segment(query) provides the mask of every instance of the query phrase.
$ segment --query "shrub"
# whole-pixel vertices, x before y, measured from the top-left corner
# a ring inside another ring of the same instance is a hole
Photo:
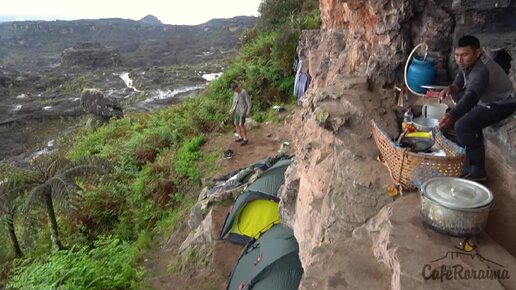
[[[305,14],[304,15],[301,22],[301,29],[319,29],[321,25],[320,11],[319,9],[315,9]]]
[[[191,139],[190,141],[185,143],[178,153],[176,164],[176,170],[180,175],[197,184],[200,182],[200,174],[199,169],[195,162],[199,160],[202,154],[199,152],[201,145],[206,142],[206,138],[204,135],[200,135]]]
[[[258,21],[258,27],[263,31],[270,31],[276,29],[281,26],[288,21],[297,14],[301,12],[302,5],[302,1],[296,0],[263,0],[260,5],[258,10],[260,13],[260,17]]]
[[[293,65],[294,57],[298,43],[299,35],[299,30],[288,25],[284,25],[274,42],[273,46],[272,55],[273,60],[278,63],[278,65],[283,73],[283,76],[287,77],[293,73]]]
[[[67,251],[58,251],[49,256],[42,256],[38,258],[23,260],[15,264],[8,287],[16,289],[111,289],[132,289],[143,275],[142,269],[132,264],[134,252],[133,245],[114,238],[104,237],[95,242],[94,248],[84,247],[79,249],[73,248]]]

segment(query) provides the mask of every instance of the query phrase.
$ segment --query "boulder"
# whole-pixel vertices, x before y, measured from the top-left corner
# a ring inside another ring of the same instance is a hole
[[[70,48],[68,48],[62,52],[61,59],[62,65],[67,66],[77,66],[100,67],[105,67],[118,66],[120,62],[120,58],[118,49],[111,47],[107,47],[97,43],[82,43]]]
[[[516,259],[484,233],[476,239],[477,249],[469,252],[455,248],[463,239],[441,235],[423,226],[419,216],[420,198],[418,194],[409,194],[382,208],[379,213],[362,226],[355,229],[349,238],[336,241],[322,243],[314,252],[313,263],[305,268],[304,278],[300,289],[397,289],[493,289],[516,289]],[[489,278],[497,272],[500,279]]]
[[[247,130],[252,130],[260,127],[260,124],[258,122],[251,118],[247,118],[245,124],[246,131]]]
[[[94,116],[88,118],[85,124],[85,128],[90,131],[94,131],[95,129],[99,127],[100,123],[101,125],[103,121],[102,117]]]
[[[213,210],[210,210],[202,222],[197,228],[193,230],[183,242],[179,248],[179,253],[183,254],[189,249],[193,247],[201,248],[205,248],[207,246],[211,246],[216,238],[213,235],[214,230],[213,215]]]
[[[81,107],[87,112],[103,118],[104,120],[108,120],[112,117],[123,117],[123,110],[120,104],[114,99],[109,98],[104,95],[100,90],[94,89],[85,89],[81,94],[80,101]]]

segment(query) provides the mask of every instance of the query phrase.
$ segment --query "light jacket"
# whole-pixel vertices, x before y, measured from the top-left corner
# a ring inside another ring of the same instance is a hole
[[[455,108],[450,111],[450,114],[457,120],[472,109],[477,104],[485,106],[493,104],[504,104],[516,102],[516,98],[512,95],[513,88],[512,83],[507,75],[499,65],[493,60],[483,53],[478,60],[469,68],[465,70],[459,70],[453,83],[459,87],[464,93],[464,95],[457,104]]]
[[[231,109],[231,113],[235,112],[240,115],[243,116],[251,112],[252,104],[250,95],[243,89],[241,89],[240,93],[234,93],[234,95]]]

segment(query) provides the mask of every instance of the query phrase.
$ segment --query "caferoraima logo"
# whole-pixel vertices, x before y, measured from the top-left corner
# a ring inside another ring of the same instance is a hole
[[[447,280],[506,280],[510,279],[509,273],[504,266],[500,264],[485,258],[478,253],[470,252],[463,252],[455,251],[453,252],[447,252],[444,256],[424,265],[422,269],[422,275],[425,280],[439,280],[443,282]],[[476,262],[475,265],[471,266],[464,265],[460,263],[460,258],[465,257]]]

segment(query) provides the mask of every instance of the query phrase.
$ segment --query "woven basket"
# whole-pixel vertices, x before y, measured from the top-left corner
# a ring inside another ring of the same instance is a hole
[[[388,167],[392,180],[407,190],[415,190],[421,186],[423,182],[433,177],[440,176],[447,176],[458,177],[463,171],[465,156],[465,152],[463,148],[444,137],[441,131],[435,132],[435,143],[443,149],[447,156],[434,156],[426,154],[416,153],[411,152],[409,148],[402,148],[398,146],[388,137],[387,133],[383,130],[373,121],[371,121],[373,138],[379,150],[384,163]]]

